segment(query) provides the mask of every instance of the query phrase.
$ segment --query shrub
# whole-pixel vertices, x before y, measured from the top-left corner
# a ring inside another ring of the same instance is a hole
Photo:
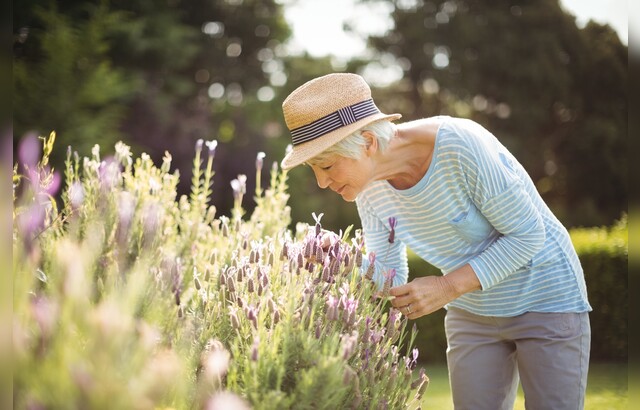
[[[209,205],[216,142],[209,142],[204,157],[202,140],[196,146],[191,196],[176,198],[177,172],[170,173],[171,157],[168,153],[158,169],[145,154],[133,161],[128,146],[117,144],[114,157],[101,159],[99,146],[94,147],[91,158],[81,159],[69,149],[65,172],[65,186],[60,207],[52,197],[61,178],[47,166],[54,139],[54,134],[44,141],[45,152],[38,163],[25,158],[22,175],[14,171],[14,232],[13,255],[14,289],[14,408],[256,408],[398,408],[421,398],[428,381],[423,371],[414,378],[418,350],[411,350],[414,333],[406,330],[407,321],[383,299],[374,297],[374,286],[359,275],[359,238],[336,240],[327,248],[319,247],[320,220],[314,229],[300,223],[295,232],[290,232],[286,188],[286,173],[273,166],[269,188],[263,191],[257,182],[255,213],[245,219],[242,207],[246,176],[232,181],[235,204],[231,217],[216,215],[216,209]],[[259,175],[263,158],[259,154],[256,166]],[[408,346],[404,355],[397,346]]]
[[[584,270],[590,304],[593,308],[590,317],[592,334],[591,359],[597,361],[607,361],[611,360],[626,361],[628,357],[628,333],[627,326],[628,304],[628,282],[627,278],[628,264],[628,228],[627,219],[624,215],[620,221],[611,227],[577,228],[570,231],[571,237],[579,256]]]

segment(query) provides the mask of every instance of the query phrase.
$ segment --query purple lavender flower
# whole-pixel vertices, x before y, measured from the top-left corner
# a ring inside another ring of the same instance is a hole
[[[353,354],[355,350],[358,336],[358,332],[354,330],[350,335],[343,335],[342,342],[343,359],[348,360]]]
[[[250,305],[244,309],[247,317],[251,322],[255,330],[256,328],[257,330],[257,316],[258,312],[257,310],[254,306]]]
[[[40,157],[41,148],[41,144],[38,140],[37,134],[33,133],[29,133],[22,139],[19,145],[18,152],[18,158],[21,164],[24,166],[31,168],[35,167]]]
[[[308,237],[304,248],[304,257],[307,259],[311,257],[312,255],[312,239],[311,241]]]
[[[254,339],[251,352],[251,360],[255,362],[256,361],[258,360],[259,356],[259,348],[260,340],[258,335]]]
[[[376,257],[375,252],[371,251],[373,252],[369,252],[368,257],[369,261],[369,265],[367,270],[365,276],[368,279],[372,281],[375,268],[375,261]]]
[[[419,350],[416,348],[415,347],[412,351],[412,358],[410,366],[412,370],[413,369],[414,369],[417,364],[418,354],[419,356]]]
[[[73,210],[77,210],[81,206],[84,201],[84,189],[82,185],[79,181],[74,181],[70,186],[68,192],[69,201],[71,206]]]
[[[321,213],[318,215],[315,214],[315,212],[312,212],[312,216],[316,222],[315,228],[315,232],[316,236],[319,236],[320,235],[322,231],[321,222],[320,222],[324,214],[322,213]]]
[[[356,248],[355,251],[355,264],[359,267],[363,266],[362,265],[362,251],[358,248]]]
[[[237,330],[240,329],[240,325],[238,317],[235,309],[229,309],[230,322],[231,322],[233,328]]]
[[[385,332],[385,329],[379,329],[371,332],[371,334],[370,339],[373,344],[376,345],[381,341],[384,336]]]
[[[323,257],[324,257],[324,253],[321,246],[316,242],[315,251],[315,260],[318,261],[322,261]]]
[[[417,381],[419,386],[415,396],[418,400],[420,400],[429,384],[429,378],[425,373],[424,368],[421,368],[420,371],[419,379]],[[414,388],[412,383],[412,388]]]
[[[325,265],[322,270],[322,280],[325,282],[329,283],[330,281],[331,274],[330,269],[330,267]]]
[[[328,295],[326,302],[327,310],[326,309],[326,314],[327,320],[332,321],[336,321],[338,318],[338,299],[336,298],[332,295]]]
[[[346,326],[353,326],[355,323],[358,304],[358,300],[353,298],[349,298],[346,302],[346,307],[344,311],[343,318]]]
[[[20,214],[17,219],[19,228],[28,244],[30,247],[32,238],[33,238],[41,232],[45,224],[46,213],[45,206],[35,201],[26,211]]]
[[[393,244],[395,240],[395,230],[397,223],[397,218],[395,217],[390,217],[388,220],[390,227],[390,232],[389,237],[388,239],[389,243]]]
[[[388,296],[389,291],[393,283],[393,281],[396,275],[396,270],[395,268],[391,268],[388,272],[384,274],[385,281],[384,283],[383,290],[382,292],[384,296]]]
[[[362,370],[366,370],[368,368],[370,356],[371,356],[371,350],[368,348],[366,348],[364,352],[364,356]]]
[[[288,249],[288,242],[285,241],[283,244],[282,250],[280,256],[280,260],[282,261],[288,258],[289,254]]]
[[[119,163],[115,161],[114,157],[109,157],[100,163],[98,170],[98,175],[101,189],[105,192],[109,192],[116,186],[120,184],[122,180],[122,176]],[[158,191],[160,187],[160,183],[152,179],[149,181],[152,194]]]
[[[371,326],[372,318],[369,316],[367,316],[365,321],[365,325],[363,337],[362,341],[366,344],[368,343],[371,336]]]

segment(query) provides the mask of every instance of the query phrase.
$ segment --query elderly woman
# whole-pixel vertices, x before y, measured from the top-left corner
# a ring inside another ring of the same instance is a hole
[[[447,359],[455,409],[512,409],[520,378],[528,409],[579,409],[584,405],[590,346],[589,306],[582,268],[567,232],[540,197],[530,177],[516,159],[488,130],[470,120],[441,116],[394,125],[400,114],[382,114],[372,100],[370,88],[360,76],[352,74],[330,74],[307,82],[291,93],[283,103],[284,116],[293,138],[293,148],[281,162],[285,170],[304,163],[311,167],[320,187],[332,189],[346,201],[355,201],[361,220],[367,252],[376,253],[374,280],[382,287],[383,273],[396,268],[391,304],[411,320],[446,307]],[[423,259],[442,270],[443,276],[420,276],[408,283],[407,246]],[[396,218],[395,241],[389,244],[389,219]]]

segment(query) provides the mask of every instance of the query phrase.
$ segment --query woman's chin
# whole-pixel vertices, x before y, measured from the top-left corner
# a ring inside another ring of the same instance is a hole
[[[347,202],[354,202],[356,198],[356,196],[352,194],[354,193],[350,192],[343,192],[338,195],[341,195],[342,199]]]

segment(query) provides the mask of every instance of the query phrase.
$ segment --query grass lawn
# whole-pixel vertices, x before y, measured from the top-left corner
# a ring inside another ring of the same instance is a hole
[[[590,367],[585,405],[585,410],[626,410],[628,406],[628,370],[626,363],[592,363]],[[447,410],[453,408],[446,365],[442,364],[427,364],[423,365],[430,379],[430,383],[422,401],[422,409]],[[524,397],[520,389],[513,409],[524,410]]]

